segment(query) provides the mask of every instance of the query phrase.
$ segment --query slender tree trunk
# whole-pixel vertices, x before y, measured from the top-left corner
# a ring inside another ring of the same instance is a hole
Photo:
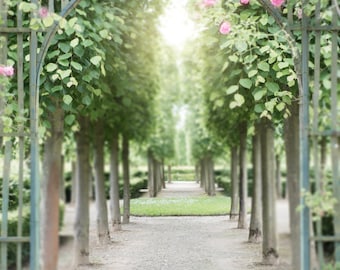
[[[61,155],[61,164],[60,168],[61,172],[60,173],[60,185],[59,190],[60,194],[60,198],[64,203],[65,201],[65,197],[66,199],[65,193],[65,189],[64,172],[64,157],[65,156]]]
[[[171,183],[172,182],[171,169],[171,165],[168,165],[168,183]]]
[[[200,168],[198,163],[196,163],[195,168],[195,177],[196,179],[195,178],[197,185],[200,181]]]
[[[161,165],[161,172],[162,186],[165,190],[166,186],[165,171],[164,160],[162,160]]]
[[[261,144],[258,123],[255,126],[255,134],[253,137],[253,152],[252,150],[253,158],[252,156],[253,162],[253,176],[254,174],[253,183],[253,190],[252,203],[251,218],[249,232],[249,239],[248,237],[249,242],[257,243],[262,241],[262,185],[261,162]]]
[[[76,187],[77,171],[76,162],[74,161],[72,161],[72,167],[71,184],[71,204],[74,205],[76,201]]]
[[[262,170],[263,186],[262,184],[263,200],[263,243],[262,247],[263,255],[263,263],[266,264],[273,265],[278,263],[278,258],[279,256],[277,248],[276,216],[276,201],[275,194],[276,196],[275,185],[275,173],[274,168],[275,164],[274,141],[274,130],[272,127],[272,123],[267,119],[262,119],[262,132],[261,136]]]
[[[300,188],[299,184],[300,174],[300,157],[299,151],[300,147],[299,138],[299,106],[297,101],[292,104],[290,108],[291,113],[290,117],[286,119],[284,129],[284,136],[286,157],[287,179],[287,184],[289,200],[290,225],[291,235],[291,239],[299,239],[300,235],[300,219],[299,212],[296,210],[300,203]],[[300,241],[291,241],[292,259],[292,269],[299,269],[300,265]]]
[[[234,145],[231,149],[231,167],[230,171],[231,181],[231,202],[230,215],[230,219],[235,219],[238,217],[239,209],[239,187],[238,166],[239,161],[238,154],[238,147]]]
[[[90,142],[89,137],[89,123],[88,118],[81,116],[78,119],[80,128],[76,135],[77,149],[77,180],[76,187],[77,185],[76,207],[76,217],[74,229],[74,249],[75,247],[74,260],[75,266],[89,264],[89,200],[88,196],[89,192],[89,177],[90,173],[89,150],[89,146]]]
[[[205,157],[201,158],[200,163],[200,187],[205,190],[205,171],[204,158]]]
[[[110,201],[111,223],[114,231],[118,231],[121,230],[121,218],[120,207],[119,200],[120,202],[119,193],[119,163],[118,159],[119,145],[119,139],[118,132],[114,131],[112,137],[110,144]]]
[[[42,270],[52,270],[57,269],[59,242],[59,184],[62,177],[61,163],[62,147],[64,127],[63,128],[64,123],[63,118],[65,117],[62,109],[56,101],[55,103],[56,107],[55,111],[48,114],[49,121],[50,123],[49,134],[45,142],[44,153],[44,179],[42,209],[43,213],[42,218]]]
[[[122,152],[123,172],[124,187],[123,206],[124,210],[123,215],[123,224],[128,224],[130,220],[130,185],[129,164],[129,140],[127,136],[123,135],[122,144]]]
[[[105,187],[104,164],[104,128],[102,120],[98,120],[95,124],[95,132],[93,141],[94,151],[94,160],[95,182],[95,194],[97,214],[97,233],[98,239],[100,244],[105,244],[109,243],[110,239],[108,220],[107,202],[106,197]]]
[[[156,189],[154,181],[155,178],[154,173],[154,162],[152,154],[150,150],[148,152],[148,186],[149,196],[152,197],[156,197],[156,193],[155,191]]]
[[[214,167],[213,160],[210,154],[209,156],[208,154],[207,159],[207,170],[208,188],[208,195],[211,196],[215,196],[216,194],[214,178]]]
[[[277,198],[281,198],[283,197],[282,194],[281,175],[281,159],[278,153],[277,155],[276,153],[275,158],[275,174]]]
[[[241,123],[240,128],[240,147],[239,158],[240,168],[239,166],[240,171],[239,178],[240,176],[239,185],[240,202],[239,211],[238,228],[242,229],[246,229],[247,227],[247,183],[248,179],[247,172],[247,137],[247,124],[245,123]]]

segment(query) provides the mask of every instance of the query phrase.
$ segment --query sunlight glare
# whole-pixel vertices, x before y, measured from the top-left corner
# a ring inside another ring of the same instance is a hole
[[[165,40],[169,45],[174,46],[181,50],[186,41],[194,37],[195,35],[195,28],[194,23],[190,20],[189,16],[185,7],[187,2],[186,0],[172,0],[166,8],[164,13],[160,19],[160,30]]]

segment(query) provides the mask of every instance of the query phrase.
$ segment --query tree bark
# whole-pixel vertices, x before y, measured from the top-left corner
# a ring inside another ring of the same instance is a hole
[[[230,219],[235,219],[238,217],[239,209],[239,188],[238,167],[239,160],[238,155],[238,147],[234,145],[231,149],[231,167],[230,171],[231,181],[231,202],[230,215]]]
[[[300,203],[300,188],[299,184],[300,174],[300,157],[299,151],[300,147],[299,138],[299,105],[297,101],[294,101],[290,107],[291,114],[290,117],[285,120],[284,127],[284,137],[286,157],[287,179],[287,184],[289,200],[290,225],[291,235],[291,239],[299,239],[300,235],[300,219],[299,212],[296,210]],[[292,241],[291,245],[292,255],[292,269],[299,269],[300,265],[300,241]]]
[[[120,202],[119,193],[119,163],[118,159],[119,145],[119,139],[118,132],[113,131],[112,138],[110,144],[110,203],[111,221],[112,227],[115,232],[121,230],[121,216],[120,207],[119,200]]]
[[[171,183],[172,182],[171,169],[171,165],[168,165],[168,183]]]
[[[76,201],[76,193],[77,195],[76,188],[77,171],[76,161],[72,161],[72,173],[71,178],[72,176],[71,183],[71,204],[74,205]]]
[[[76,217],[74,229],[74,247],[75,251],[74,256],[74,260],[75,266],[84,265],[89,264],[89,196],[88,198],[89,190],[90,162],[89,161],[89,146],[90,142],[89,137],[89,119],[83,116],[79,116],[78,120],[80,128],[76,135],[77,151],[77,180],[76,185],[77,189],[76,204]]]
[[[261,170],[262,172],[261,165],[261,146],[259,125],[257,123],[255,126],[255,134],[253,137],[253,149],[252,153],[253,169],[253,189],[252,202],[251,219],[250,224],[248,241],[253,243],[257,243],[262,241],[262,177]]]
[[[200,161],[200,187],[205,190],[205,169],[204,158],[202,157]]]
[[[206,159],[207,165],[207,172],[208,188],[208,192],[207,192],[209,196],[215,196],[216,194],[214,178],[214,167],[213,160],[211,156],[212,155],[207,155],[207,161]]]
[[[124,208],[123,217],[123,224],[128,224],[130,220],[130,185],[129,164],[129,140],[127,136],[123,135],[122,144],[122,153],[123,173],[124,186],[123,205],[123,210]]]
[[[276,196],[275,185],[275,173],[274,168],[275,164],[274,139],[274,130],[271,122],[267,119],[262,119],[261,147],[262,159],[262,175],[263,183],[262,187],[263,209],[263,242],[262,246],[263,256],[263,263],[265,264],[274,265],[278,263],[278,258],[279,256],[277,248],[276,216],[276,201],[275,194]]]
[[[281,198],[283,197],[282,193],[281,172],[281,159],[279,154],[276,154],[275,157],[275,176],[276,188],[277,198]]]
[[[198,163],[196,163],[195,168],[195,177],[196,179],[195,180],[197,184],[200,182],[200,168]]]
[[[106,197],[105,187],[104,164],[104,128],[102,120],[98,120],[95,124],[95,133],[93,138],[94,154],[94,161],[95,183],[95,195],[97,215],[97,233],[98,239],[100,244],[105,244],[109,243],[110,239],[108,220],[107,202]]]
[[[156,189],[154,179],[155,179],[154,174],[154,162],[152,154],[152,153],[149,149],[148,154],[148,185],[149,197],[156,197]]]
[[[62,177],[61,172],[62,172],[61,165],[62,147],[64,127],[64,112],[57,102],[55,102],[56,107],[55,111],[48,114],[49,124],[50,122],[49,134],[45,142],[44,149],[44,181],[42,201],[42,261],[42,270],[52,270],[57,269],[59,242],[59,184]]]
[[[239,128],[240,134],[240,144],[239,161],[240,165],[239,170],[240,170],[239,179],[239,190],[240,202],[239,211],[238,228],[242,229],[246,229],[247,227],[247,184],[248,179],[247,172],[247,137],[247,123],[241,123]]]

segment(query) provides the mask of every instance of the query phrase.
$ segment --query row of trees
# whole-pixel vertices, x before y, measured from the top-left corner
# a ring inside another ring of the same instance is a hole
[[[234,3],[230,1],[190,1],[189,6],[193,19],[202,29],[198,38],[190,45],[191,51],[184,54],[186,71],[189,78],[188,88],[192,94],[188,99],[194,115],[195,127],[193,143],[193,152],[196,160],[204,159],[205,154],[213,153],[215,157],[220,155],[227,145],[230,155],[230,166],[232,186],[232,204],[230,217],[238,216],[238,228],[247,228],[246,213],[247,187],[248,183],[247,170],[247,161],[251,159],[253,170],[253,185],[251,222],[249,228],[249,241],[262,241],[264,263],[275,264],[278,259],[277,240],[275,218],[275,206],[276,186],[275,167],[279,167],[282,150],[285,148],[290,216],[290,224],[292,236],[293,269],[300,269],[300,246],[298,240],[300,235],[298,206],[300,202],[299,176],[300,171],[299,150],[299,94],[302,88],[301,75],[301,58],[298,45],[301,39],[301,32],[293,32],[287,27],[287,19],[300,22],[302,11],[298,5],[288,4],[284,5],[266,1]],[[330,71],[322,73],[323,90],[330,89]],[[321,56],[321,66],[326,69],[331,56],[327,52]],[[327,95],[325,90],[319,102],[321,108],[327,108]],[[330,48],[329,41],[331,35],[325,35],[320,39],[323,46]],[[305,12],[312,18],[313,12],[312,5],[305,8]],[[328,119],[319,123],[325,127],[330,124]],[[252,152],[251,158],[246,158],[251,148]],[[227,24],[229,29],[221,29]],[[316,52],[310,50],[311,56]],[[331,19],[324,17],[325,22]],[[282,16],[286,13],[288,19]],[[197,92],[201,93],[198,98]]]

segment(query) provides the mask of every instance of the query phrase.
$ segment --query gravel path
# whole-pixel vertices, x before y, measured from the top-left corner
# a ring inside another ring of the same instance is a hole
[[[193,217],[131,217],[131,223],[123,226],[123,231],[111,233],[111,243],[105,247],[98,245],[95,236],[95,221],[91,219],[90,254],[91,265],[81,267],[77,269],[128,270],[221,270],[241,270],[245,269],[270,270],[289,270],[289,240],[287,226],[287,202],[279,201],[277,205],[278,209],[279,227],[278,225],[281,261],[278,266],[264,266],[260,264],[261,258],[261,244],[250,244],[246,242],[248,235],[248,230],[236,229],[238,222],[229,220],[227,216]],[[196,183],[170,183],[160,196],[164,197],[189,196],[196,196],[203,193]],[[72,242],[62,246],[60,256],[59,269],[71,269],[72,259]],[[72,234],[72,219],[74,215],[73,207],[67,207],[64,234]],[[91,205],[91,217],[95,217],[94,205]]]

